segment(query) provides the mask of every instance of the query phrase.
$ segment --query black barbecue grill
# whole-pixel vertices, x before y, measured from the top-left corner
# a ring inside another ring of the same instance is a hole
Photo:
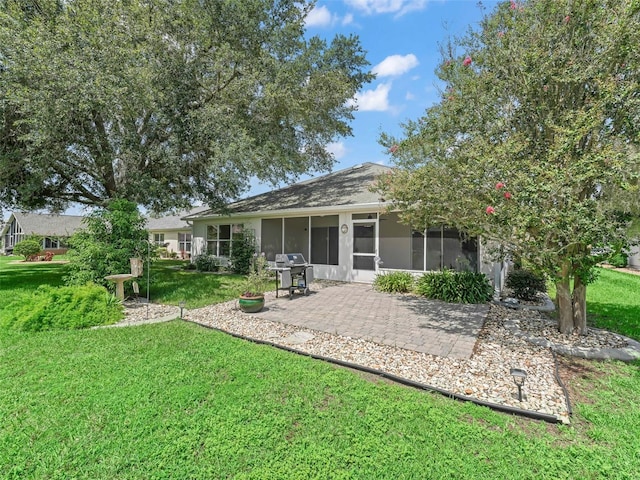
[[[290,300],[296,290],[305,295],[309,295],[309,284],[313,279],[313,266],[309,265],[301,253],[289,253],[287,254],[276,254],[275,261],[275,267],[271,267],[276,273],[276,298],[279,290],[288,290]]]

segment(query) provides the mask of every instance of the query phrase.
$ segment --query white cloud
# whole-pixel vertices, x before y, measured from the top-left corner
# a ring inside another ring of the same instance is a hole
[[[388,97],[391,86],[391,82],[378,85],[374,90],[367,90],[357,93],[354,99],[348,104],[353,105],[357,105],[359,111],[387,111],[390,109]]]
[[[352,24],[354,20],[354,14],[348,13],[341,19],[339,15],[333,13],[325,6],[315,6],[309,13],[305,20],[306,27],[319,27],[319,28],[332,26],[338,24],[345,26]]]
[[[413,54],[409,54],[407,55],[392,55],[387,57],[379,64],[373,67],[372,72],[379,77],[394,76],[402,75],[415,67],[419,64],[417,57]]]
[[[421,10],[425,8],[428,0],[346,0],[346,3],[355,9],[359,10],[367,14],[371,14],[394,13],[400,16],[412,11]]]
[[[338,160],[344,157],[347,153],[347,149],[343,142],[333,142],[328,144],[326,148],[328,152],[333,154],[334,158]]]
[[[405,99],[409,101],[415,100],[416,98],[416,96],[411,92],[407,92],[405,96]]]
[[[306,25],[312,27],[322,27],[331,25],[332,21],[332,16],[330,10],[325,6],[315,6],[307,16],[305,20]]]

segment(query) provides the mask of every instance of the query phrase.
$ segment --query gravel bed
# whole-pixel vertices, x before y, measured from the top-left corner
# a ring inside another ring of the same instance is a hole
[[[514,311],[494,304],[491,308],[471,358],[467,360],[440,357],[364,340],[305,329],[287,324],[258,319],[237,309],[237,300],[186,311],[183,319],[253,339],[267,341],[308,353],[366,366],[417,382],[461,395],[492,403],[505,405],[555,416],[563,422],[570,421],[564,392],[554,378],[555,364],[550,349],[534,345],[503,327],[506,320],[522,316],[521,320],[530,319],[539,313],[522,310]],[[517,390],[509,373],[510,368],[524,368],[527,373],[523,402],[518,401]],[[146,308],[136,308],[127,312],[126,324],[137,324],[146,314]],[[150,304],[150,318],[167,315],[167,306]]]

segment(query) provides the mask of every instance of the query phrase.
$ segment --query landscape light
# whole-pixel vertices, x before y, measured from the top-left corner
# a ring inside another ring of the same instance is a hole
[[[524,385],[527,375],[525,371],[521,369],[516,368],[512,368],[509,373],[513,376],[514,382],[518,388],[518,397],[520,402],[522,402],[522,388]]]

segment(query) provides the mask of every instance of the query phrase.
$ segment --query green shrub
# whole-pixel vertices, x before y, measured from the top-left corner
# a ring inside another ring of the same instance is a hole
[[[432,272],[426,273],[419,278],[416,284],[416,293],[425,296],[429,298],[442,300],[451,303],[484,303],[490,300],[493,294],[493,288],[490,284],[488,279],[483,273],[463,272],[457,272],[450,270],[446,270],[439,272]]]
[[[199,254],[194,259],[194,263],[198,271],[203,272],[215,272],[219,271],[220,267],[220,262],[218,258],[212,255],[206,254]]]
[[[389,272],[391,273],[380,274],[376,276],[373,285],[375,289],[382,292],[395,293],[407,293],[412,291],[414,286],[414,276],[407,272]]]
[[[3,317],[1,326],[26,331],[61,330],[80,329],[98,325],[113,324],[124,317],[123,310],[121,302],[108,292],[104,287],[93,284],[88,284],[83,286],[63,287],[54,287],[43,285],[31,292],[13,300],[6,309],[11,313]]]
[[[628,263],[628,256],[621,252],[619,252],[614,254],[609,258],[608,263],[613,266],[617,268],[622,268],[627,267]]]
[[[129,273],[131,268],[130,263],[130,258],[145,258],[150,250],[148,240],[148,233],[145,228],[146,220],[138,210],[136,204],[125,200],[113,200],[107,207],[96,209],[84,218],[85,227],[77,231],[69,240],[71,248],[67,254],[70,261],[65,279],[66,285],[84,285],[89,282],[103,285],[110,289],[114,288],[114,284],[104,279],[107,275]]]
[[[24,256],[26,260],[38,254],[41,250],[41,244],[35,240],[25,240],[18,243],[14,246],[13,253],[19,255]]]
[[[230,258],[230,267],[232,272],[238,274],[245,275],[249,274],[256,249],[255,238],[250,234],[246,232],[242,232],[242,233],[234,235]]]
[[[515,298],[523,300],[534,300],[538,293],[546,293],[546,281],[544,277],[526,269],[516,269],[509,273],[506,279],[506,287],[511,289]]]

